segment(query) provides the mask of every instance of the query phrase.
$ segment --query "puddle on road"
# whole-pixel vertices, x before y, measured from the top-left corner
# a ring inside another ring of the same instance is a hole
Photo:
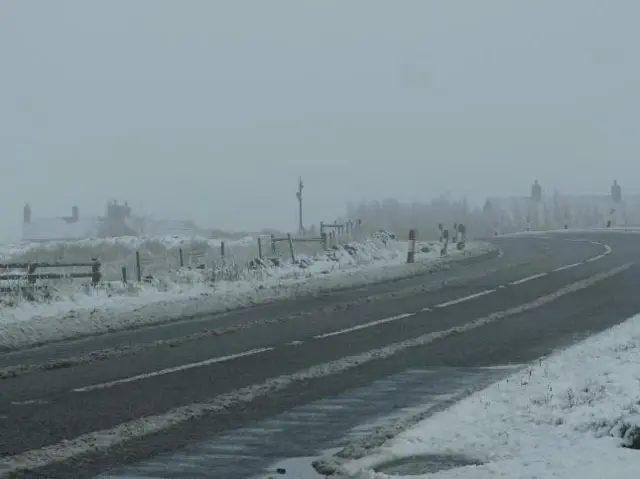
[[[431,454],[427,455],[411,456],[404,458],[391,461],[380,465],[375,468],[375,471],[391,475],[419,475],[438,472],[459,467],[474,465],[481,465],[482,463],[467,457],[459,455],[441,455]]]

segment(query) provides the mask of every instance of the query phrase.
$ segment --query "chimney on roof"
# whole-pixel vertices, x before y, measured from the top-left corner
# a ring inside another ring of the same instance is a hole
[[[72,209],[72,220],[75,222],[77,222],[79,218],[79,209],[77,206],[73,206]]]
[[[31,221],[31,209],[29,205],[30,204],[25,204],[23,211],[23,223],[30,223]]]

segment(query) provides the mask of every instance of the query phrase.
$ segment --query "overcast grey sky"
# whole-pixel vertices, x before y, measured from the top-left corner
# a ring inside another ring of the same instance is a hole
[[[0,0],[0,157],[3,187],[0,191],[0,238],[19,234],[23,203],[30,202],[35,217],[65,215],[77,203],[82,213],[102,213],[108,198],[128,199],[136,211],[172,219],[194,219],[203,226],[231,229],[296,228],[296,176],[304,176],[308,221],[327,220],[344,211],[346,201],[387,197],[427,199],[448,191],[480,200],[487,195],[526,195],[533,178],[569,193],[607,193],[614,176],[628,193],[639,191],[640,66],[638,59],[640,4],[637,0],[436,1],[166,0],[40,1]]]

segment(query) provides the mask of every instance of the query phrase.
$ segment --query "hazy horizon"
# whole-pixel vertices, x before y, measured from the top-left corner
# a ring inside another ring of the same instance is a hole
[[[129,202],[135,212],[170,219],[191,219],[203,227],[231,230],[296,229],[297,223],[296,178],[303,176],[306,224],[344,215],[347,202],[390,197],[425,201],[445,193],[479,202],[487,196],[525,196],[536,178],[548,192],[556,188],[567,194],[607,194],[614,178],[629,195],[640,191],[631,178],[638,176],[639,70],[633,50],[640,42],[635,22],[640,10],[638,2],[582,0],[520,2],[489,0],[483,2],[299,1],[242,2],[149,0],[96,2],[60,0],[53,2],[3,2],[0,20],[0,56],[4,59],[0,83],[0,153],[5,183],[0,193],[0,242],[19,237],[23,204],[30,203],[34,217],[64,216],[77,204],[81,214],[102,214],[109,199]]]

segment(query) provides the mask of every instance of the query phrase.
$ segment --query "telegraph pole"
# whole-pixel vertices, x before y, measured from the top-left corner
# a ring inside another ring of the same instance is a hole
[[[303,219],[302,192],[304,186],[301,177],[299,177],[298,188],[298,190],[296,194],[299,204],[299,234],[302,235],[304,234]]]

